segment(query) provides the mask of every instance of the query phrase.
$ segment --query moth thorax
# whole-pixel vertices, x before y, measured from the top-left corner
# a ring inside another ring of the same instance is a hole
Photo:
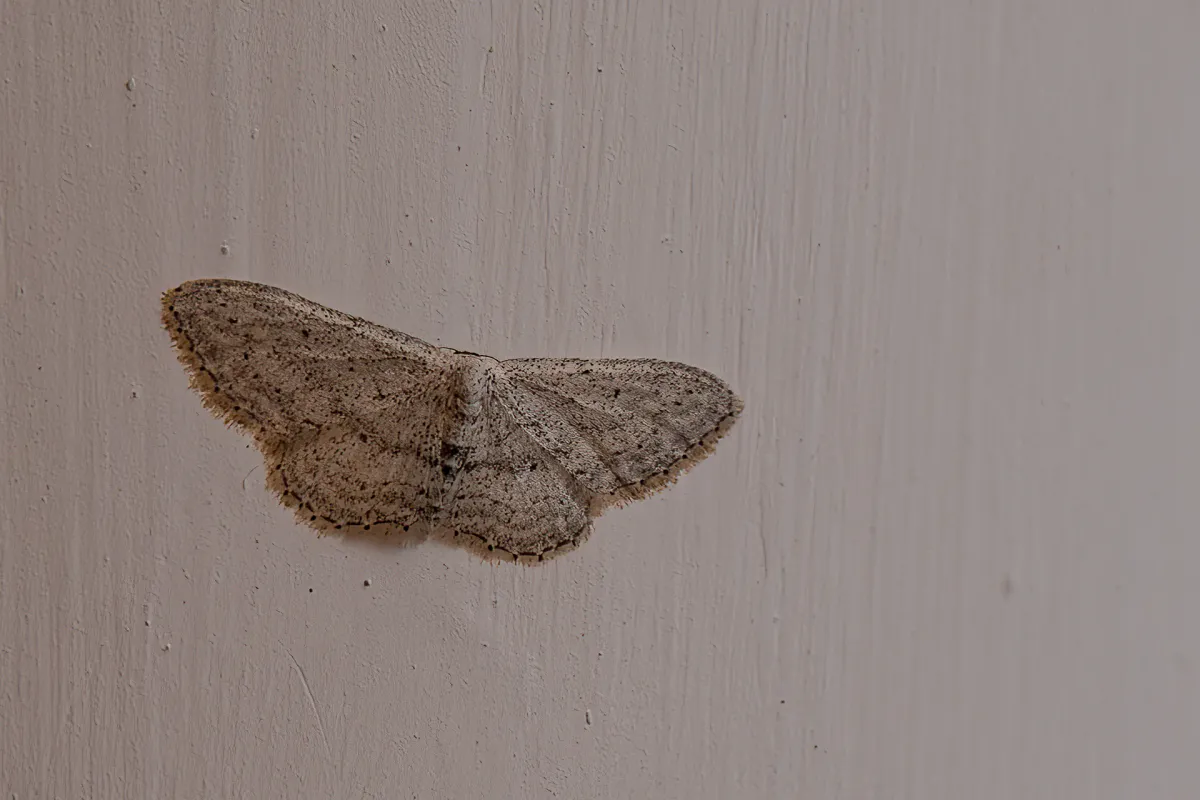
[[[463,387],[465,401],[465,411],[468,418],[472,418],[482,413],[484,401],[489,394],[495,379],[494,362],[489,359],[470,357],[465,367]]]

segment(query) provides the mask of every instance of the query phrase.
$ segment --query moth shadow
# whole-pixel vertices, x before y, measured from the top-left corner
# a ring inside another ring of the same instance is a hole
[[[320,530],[322,536],[335,538],[348,547],[376,552],[391,552],[397,550],[406,550],[414,548],[429,541],[433,532],[426,523],[409,526],[407,530],[398,525],[382,524],[370,525],[354,525],[346,526],[339,530]]]

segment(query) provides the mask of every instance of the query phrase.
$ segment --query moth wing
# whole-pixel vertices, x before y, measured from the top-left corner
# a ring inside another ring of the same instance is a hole
[[[589,514],[590,493],[514,420],[511,410],[494,392],[483,396],[479,413],[469,420],[462,434],[462,456],[453,478],[443,518],[456,544],[486,556],[542,560],[569,551],[583,542],[592,530]]]
[[[685,364],[651,359],[514,359],[500,363],[509,386],[510,410],[516,423],[603,504],[635,499],[662,488],[705,457],[735,421],[742,408],[742,402],[723,380],[708,372]]]
[[[371,519],[409,525],[422,518],[439,502],[443,484],[440,467],[442,444],[460,422],[461,377],[453,367],[453,357],[423,341],[318,304],[278,288],[240,281],[205,280],[189,282],[163,295],[163,318],[194,387],[214,413],[250,432],[267,461],[269,486],[305,521],[320,527],[371,524]]]

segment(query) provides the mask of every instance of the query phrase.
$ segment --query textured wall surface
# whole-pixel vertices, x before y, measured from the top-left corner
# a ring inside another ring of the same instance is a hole
[[[913,798],[1187,798],[1200,792],[1200,551],[1197,498],[1200,481],[1200,132],[1200,7],[1170,0],[997,3],[696,0],[652,1],[0,0],[0,719],[0,787],[8,798]],[[713,456],[667,493],[603,517],[585,549],[538,569],[492,566],[436,545],[403,551],[315,538],[265,492],[258,454],[201,408],[158,325],[159,292],[201,275],[258,279],[441,344],[497,355],[657,356],[687,361],[727,377],[748,403],[741,423]]]

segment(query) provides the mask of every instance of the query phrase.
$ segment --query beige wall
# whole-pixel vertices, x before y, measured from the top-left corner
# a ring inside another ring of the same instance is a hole
[[[0,0],[0,434],[0,789],[23,798],[983,798],[1185,798],[1200,794],[1200,552],[1196,500],[1200,483],[1200,101],[1200,8],[1193,3],[730,0],[506,2],[243,0]],[[199,275],[267,281],[439,343],[503,355],[650,355],[685,360],[726,376],[748,401],[739,429],[674,490],[604,518],[586,548],[538,570],[489,565],[436,545],[401,551],[316,539],[266,494],[256,452],[201,409],[157,324],[159,292]]]

